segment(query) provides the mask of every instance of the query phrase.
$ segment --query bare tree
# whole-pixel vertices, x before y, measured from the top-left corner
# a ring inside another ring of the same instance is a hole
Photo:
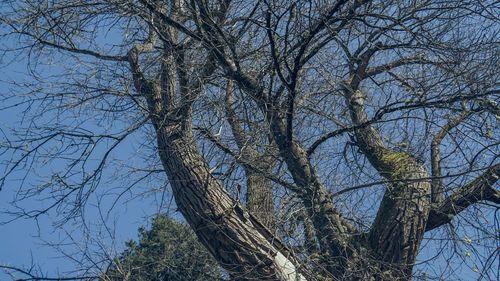
[[[141,181],[159,172],[165,173],[178,209],[216,260],[236,280],[407,280],[428,273],[429,261],[415,268],[418,254],[436,239],[453,242],[442,246],[441,257],[472,241],[455,238],[467,230],[476,233],[481,278],[498,279],[496,249],[498,229],[493,212],[500,202],[500,192],[495,188],[500,172],[498,160],[498,44],[498,5],[493,1],[281,1],[181,0],[37,1],[4,1],[0,18],[7,37],[19,43],[13,52],[30,57],[35,84],[16,84],[19,95],[5,96],[5,102],[20,101],[33,116],[29,125],[4,145],[12,155],[1,182],[24,167],[30,170],[44,159],[64,161],[66,168],[51,175],[45,184],[32,188],[21,185],[20,192],[24,197],[46,196],[50,203],[43,211],[22,209],[18,216],[36,217],[57,208],[63,220],[78,216],[92,192],[104,184],[99,181],[116,148],[133,134],[148,135],[161,165],[139,170]],[[61,67],[52,75],[36,72],[55,62]],[[98,116],[101,127],[89,125],[89,119]],[[453,274],[444,269],[438,274]]]

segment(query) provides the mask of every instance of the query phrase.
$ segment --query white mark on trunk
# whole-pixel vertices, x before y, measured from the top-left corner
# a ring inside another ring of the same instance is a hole
[[[307,281],[305,277],[301,274],[297,272],[296,268],[293,263],[282,254],[279,252],[275,255],[274,261],[277,267],[281,272],[281,273],[283,280],[292,281]]]

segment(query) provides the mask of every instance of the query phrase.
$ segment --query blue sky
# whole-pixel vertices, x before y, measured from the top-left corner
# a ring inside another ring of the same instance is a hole
[[[70,221],[61,227],[56,225],[58,217],[53,212],[46,215],[40,216],[37,220],[31,219],[19,219],[6,224],[0,224],[0,263],[20,267],[29,267],[33,264],[42,268],[44,273],[50,276],[58,276],[62,273],[71,272],[77,267],[66,258],[62,257],[62,253],[46,243],[69,242],[66,233],[71,233],[76,240],[84,239],[82,222],[78,220]],[[109,216],[107,223],[116,232],[115,240],[101,227],[97,227],[101,222],[97,205],[100,201],[104,202],[101,209],[106,210],[110,201],[99,200],[102,196],[106,196],[103,191],[97,191],[90,199],[85,210],[86,216],[86,224],[94,234],[99,235],[107,248],[121,251],[126,240],[137,238],[137,230],[139,226],[147,224],[149,217],[157,212],[160,205],[158,203],[160,192],[137,197],[137,194],[125,194],[115,206]],[[22,56],[16,58],[5,56],[2,61],[3,64],[10,62],[7,66],[0,69],[0,97],[4,97],[10,94],[15,88],[11,82],[29,81],[27,62]],[[19,127],[19,123],[24,119],[23,106],[4,108],[17,103],[20,99],[12,99],[1,103],[0,118],[0,128],[3,133],[1,137],[2,142],[12,138],[11,129]],[[18,172],[7,178],[3,189],[0,193],[0,211],[11,211],[15,210],[9,205],[15,196],[21,183],[20,178],[24,176],[23,172]],[[133,138],[119,145],[119,157],[115,155],[116,159],[128,159],[136,148],[134,144],[137,139]],[[28,208],[35,209],[45,207],[47,203],[33,197],[22,204]],[[39,175],[29,172],[24,180],[23,186],[35,185],[40,179]],[[0,213],[0,222],[10,221],[12,217],[4,213]],[[0,156],[0,162],[10,161],[10,153],[5,153]],[[104,176],[103,182],[110,180],[111,175],[109,170]],[[0,271],[0,280],[9,280],[7,275]],[[72,246],[62,248],[70,252],[76,249]],[[126,180],[115,185],[118,189]],[[1,165],[1,173],[5,172],[5,166]],[[56,163],[52,168],[57,169],[60,164]]]
[[[34,265],[42,269],[42,273],[55,277],[69,274],[80,266],[74,263],[55,247],[46,244],[63,244],[61,248],[66,254],[78,259],[81,251],[75,246],[91,246],[86,250],[93,254],[109,250],[113,256],[122,251],[126,240],[137,238],[137,230],[139,226],[148,224],[149,218],[160,210],[165,211],[170,197],[165,195],[164,178],[141,182],[132,192],[124,193],[114,205],[111,211],[107,213],[115,199],[120,188],[125,187],[135,178],[126,171],[111,167],[104,172],[101,179],[101,187],[92,193],[83,211],[85,220],[77,219],[71,220],[62,225],[58,223],[62,216],[57,209],[39,217],[35,220],[22,218],[5,224],[0,224],[0,264],[26,268]],[[0,54],[0,139],[0,143],[13,139],[12,130],[30,125],[24,112],[26,104],[15,106],[22,98],[18,97],[4,100],[20,89],[14,83],[32,82],[36,88],[39,82],[41,92],[50,81],[34,81],[31,75],[34,60],[29,61],[26,50],[22,52],[9,52]],[[27,187],[34,186],[43,182],[51,172],[64,169],[64,161],[51,161],[25,173],[21,169],[8,177],[0,194],[0,223],[13,219],[6,212],[16,211],[10,204],[16,196],[20,186]],[[120,161],[130,166],[141,167],[146,165],[145,160],[137,156],[139,150],[146,150],[141,145],[146,139],[142,130],[120,144],[110,158],[115,161]],[[77,64],[72,64],[67,68],[59,67],[68,63],[67,58],[61,61],[62,56],[56,55],[37,65],[36,69],[42,77],[50,77],[54,75],[77,70]],[[122,41],[121,34],[115,30],[109,29],[97,35],[96,42],[113,51],[114,46]],[[104,131],[118,129],[122,126],[117,122],[109,128],[99,122],[101,116],[96,116],[92,110],[87,113],[86,127],[92,131]],[[22,206],[28,209],[41,209],[51,201],[41,200],[42,195],[22,201]],[[19,48],[15,35],[1,38],[0,50]],[[7,168],[4,164],[12,159],[12,154],[0,151],[0,175],[4,174]],[[51,122],[51,113],[44,115],[42,110],[39,116],[34,116],[34,121],[42,124]],[[106,148],[105,142],[92,157],[98,159],[99,152]],[[71,122],[71,118],[64,119],[64,113],[58,122],[65,123]],[[9,280],[7,275],[0,271],[0,280]],[[5,27],[0,24],[0,34],[4,33]],[[96,161],[91,159],[89,170]]]

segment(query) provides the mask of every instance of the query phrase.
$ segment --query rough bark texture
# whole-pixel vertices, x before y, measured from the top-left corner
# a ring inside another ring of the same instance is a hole
[[[4,160],[8,176],[18,175],[18,170],[57,157],[67,167],[47,178],[47,183],[17,194],[26,199],[41,195],[57,202],[46,210],[18,214],[35,218],[72,201],[71,211],[61,212],[70,219],[79,212],[99,183],[115,147],[149,120],[154,127],[158,153],[179,210],[211,253],[235,280],[344,280],[409,280],[425,232],[451,223],[463,211],[482,200],[500,205],[500,193],[496,185],[500,177],[494,123],[499,117],[496,48],[494,6],[480,1],[295,1],[171,0],[38,1],[26,0],[0,3],[1,37],[15,36],[20,45],[0,44],[2,59],[17,61],[9,54],[26,51],[31,73],[38,79],[14,84],[15,90],[0,99],[7,104],[0,110],[39,107],[36,113],[57,112],[57,116],[26,122],[25,130],[8,132],[19,141],[0,141],[0,154],[6,155],[5,146],[18,161]],[[283,194],[298,207],[281,229],[275,226],[274,203],[283,203],[275,196]],[[246,185],[246,207],[226,192],[225,180]],[[124,130],[91,128],[97,120],[86,116],[91,109],[102,112],[104,120]],[[480,166],[488,166],[484,172],[463,186],[454,185]],[[69,65],[55,65],[46,56],[68,52]],[[210,134],[211,125],[230,124],[232,133]],[[382,187],[382,199],[377,198],[359,189],[369,186]],[[87,173],[96,162],[94,156],[110,146],[94,173]],[[105,43],[101,38],[109,33],[122,33]],[[454,129],[468,138],[447,138]],[[37,74],[53,67],[57,70],[55,76]],[[281,234],[285,238],[296,254],[279,242]],[[195,138],[193,131],[208,132],[203,139]],[[373,211],[364,209],[379,202],[381,207]],[[394,144],[417,137],[403,147]],[[134,90],[130,88],[127,71],[132,75]],[[339,196],[333,199],[330,191],[340,189]],[[437,131],[434,137],[421,132]],[[340,162],[319,166],[333,159]],[[355,182],[363,185],[340,187]],[[447,175],[460,169],[460,175]],[[82,174],[82,182],[74,181]],[[0,188],[6,178],[1,176]]]
[[[191,133],[189,114],[183,116],[182,121],[168,118],[160,114],[169,114],[162,109],[161,99],[155,98],[160,95],[152,88],[138,87],[148,95],[148,105],[152,113],[152,121],[156,131],[159,155],[168,177],[178,208],[186,219],[202,242],[225,269],[229,271],[236,280],[247,280],[258,276],[262,280],[306,280],[298,271],[298,262],[291,252],[285,247],[270,233],[268,229],[230,197],[217,179],[213,177],[205,160],[199,153]]]
[[[399,169],[397,176],[392,174],[390,178],[396,182],[388,185],[384,194],[378,213],[368,237],[371,247],[380,259],[388,264],[382,266],[382,272],[388,270],[393,271],[392,276],[406,278],[411,275],[412,271],[425,230],[430,204],[430,181],[421,179],[428,178],[428,174],[423,167],[410,157],[400,153],[388,152],[383,152],[389,157],[398,157],[390,160],[393,164],[398,166],[393,168],[394,170]]]
[[[293,257],[270,232],[228,195],[222,186],[209,172],[209,168],[198,152],[192,139],[187,136],[179,136],[165,128],[159,128],[157,133],[161,159],[167,173],[179,209],[203,243],[218,260],[224,268],[230,272],[238,280],[254,279],[256,275],[263,280],[290,280],[296,274],[295,261]],[[282,256],[285,258],[283,262],[278,259]]]
[[[486,174],[459,190],[456,195],[443,200],[440,180],[434,180],[432,186],[426,168],[410,154],[386,147],[376,127],[371,124],[365,109],[365,96],[359,86],[366,77],[370,58],[377,52],[377,46],[359,52],[351,62],[350,75],[342,89],[352,122],[356,145],[380,175],[389,181],[375,219],[368,233],[361,233],[342,217],[314,168],[305,149],[293,134],[293,120],[297,80],[307,46],[318,32],[326,26],[321,21],[298,47],[299,51],[294,69],[288,77],[280,76],[285,85],[271,98],[267,96],[258,80],[241,70],[234,56],[224,47],[224,39],[205,3],[199,2],[197,20],[205,38],[200,37],[225,72],[226,78],[235,81],[239,88],[255,101],[268,121],[269,131],[281,158],[286,164],[295,185],[291,190],[301,199],[306,211],[304,221],[307,238],[317,241],[319,247],[315,250],[315,243],[308,243],[315,253],[321,253],[317,259],[320,264],[314,278],[329,280],[411,280],[412,271],[424,233],[449,221],[454,216],[471,204],[480,200],[498,201],[498,192],[491,187],[498,180],[498,169],[489,170]],[[247,180],[247,202],[250,213],[245,210],[227,194],[223,186],[210,172],[208,164],[198,151],[190,129],[190,105],[202,83],[189,84],[186,77],[178,72],[184,107],[177,109],[172,101],[175,85],[171,83],[154,84],[144,81],[139,72],[134,74],[137,90],[145,94],[157,134],[160,157],[171,184],[178,207],[203,243],[235,280],[306,280],[298,272],[298,261],[265,226],[272,226],[273,216],[272,183],[258,170],[270,170],[274,166],[266,164],[265,157],[247,135],[234,110],[233,81],[228,84],[226,99],[227,118],[240,151]],[[432,146],[433,176],[439,175],[439,144],[449,129],[456,125],[453,120],[436,138]],[[176,62],[166,56],[164,81],[172,78]],[[138,69],[137,59],[132,51],[130,57],[132,69]],[[279,102],[279,96],[287,91],[286,103]],[[335,13],[344,3],[340,0],[331,12]],[[274,53],[274,66],[279,69],[278,56]],[[348,11],[353,13],[360,1]],[[273,43],[273,34],[268,35]]]
[[[260,280],[307,280],[299,270],[299,262],[293,255],[267,228],[229,196],[219,181],[211,174],[209,166],[199,152],[191,131],[191,104],[199,89],[196,85],[179,89],[169,81],[175,73],[182,75],[171,69],[177,69],[177,62],[170,60],[169,52],[163,60],[161,77],[166,80],[160,83],[146,79],[139,66],[138,59],[140,48],[135,48],[129,52],[129,61],[133,76],[136,90],[146,98],[151,121],[155,129],[159,155],[173,192],[178,208],[201,241],[219,262],[221,266],[227,270],[235,280],[250,280],[258,276]],[[182,95],[181,102],[176,103],[174,99],[176,90],[180,90]]]
[[[358,90],[359,84],[358,76],[354,76],[345,92],[346,101],[354,124],[361,127],[355,131],[357,145],[380,175],[391,181],[387,186],[375,220],[367,237],[371,252],[378,261],[378,272],[374,278],[409,279],[411,275],[413,266],[424,234],[430,207],[430,182],[426,180],[429,176],[425,168],[410,155],[406,153],[392,151],[386,148],[376,129],[370,125],[364,125],[368,120],[364,107],[364,94]]]
[[[321,252],[328,259],[323,263],[328,272],[336,276],[341,276],[348,268],[347,261],[352,253],[350,246],[351,235],[357,232],[355,228],[344,219],[334,205],[326,189],[320,181],[315,171],[310,162],[306,152],[294,139],[290,140],[287,136],[284,119],[282,118],[274,110],[268,118],[270,120],[272,133],[280,153],[284,160],[295,182],[300,188],[298,193],[314,226],[318,240]]]
[[[250,169],[246,169],[245,171],[247,179],[247,207],[250,212],[263,224],[270,229],[274,229],[274,206],[272,188],[272,184],[271,180],[267,179],[262,175],[255,172]]]

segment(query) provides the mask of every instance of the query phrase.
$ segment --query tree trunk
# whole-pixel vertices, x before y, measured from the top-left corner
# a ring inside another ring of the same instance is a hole
[[[365,242],[372,257],[378,261],[374,266],[374,278],[382,280],[389,279],[394,280],[411,278],[412,269],[425,231],[431,203],[430,199],[431,187],[430,181],[422,179],[428,179],[429,175],[425,168],[413,157],[407,153],[393,151],[385,147],[377,129],[368,123],[368,117],[364,107],[365,96],[358,88],[362,74],[358,73],[352,77],[344,93],[353,124],[360,127],[354,130],[357,144],[360,149],[380,175],[389,180],[377,214]]]
[[[382,273],[381,278],[404,279],[410,279],[412,271],[426,227],[430,206],[430,180],[420,180],[428,178],[428,174],[424,168],[404,153],[386,152],[395,157],[402,157],[395,161],[399,167],[399,174],[389,178],[395,182],[388,185],[385,192],[375,220],[368,236],[369,243],[374,252],[376,257],[380,258],[380,269]]]
[[[272,182],[268,179],[261,175],[249,169],[245,169],[247,180],[247,207],[250,212],[264,225],[270,229],[274,229],[274,208],[272,188]]]
[[[227,194],[220,182],[211,175],[208,165],[198,151],[188,129],[177,126],[166,127],[157,125],[157,138],[160,157],[170,182],[178,208],[203,243],[226,270],[230,272],[239,280],[255,279],[264,280],[306,280],[297,270],[297,261],[293,256],[269,231]]]
[[[226,116],[236,143],[241,152],[241,156],[244,160],[243,166],[247,180],[246,187],[246,193],[247,207],[250,212],[258,218],[260,222],[270,229],[274,229],[274,213],[273,190],[272,181],[263,176],[260,171],[268,171],[273,169],[276,163],[271,152],[273,149],[266,149],[264,152],[260,153],[252,139],[244,129],[234,108],[236,103],[234,95],[234,81],[228,80],[225,99]],[[273,143],[268,146],[272,147]]]
[[[137,57],[137,53],[130,52],[129,56],[136,89],[145,96],[153,125],[155,129],[159,155],[173,192],[177,206],[200,240],[221,265],[225,269],[237,280],[247,280],[251,279],[288,281],[307,280],[298,268],[298,261],[290,251],[263,225],[252,215],[241,207],[238,202],[231,198],[222,185],[211,173],[207,162],[199,152],[192,134],[190,102],[185,100],[176,106],[170,98],[175,89],[163,88],[155,82],[147,80],[139,69]],[[188,90],[184,88],[182,93],[185,98],[195,95],[195,91],[198,87]],[[175,67],[175,65],[166,65],[165,72]]]

